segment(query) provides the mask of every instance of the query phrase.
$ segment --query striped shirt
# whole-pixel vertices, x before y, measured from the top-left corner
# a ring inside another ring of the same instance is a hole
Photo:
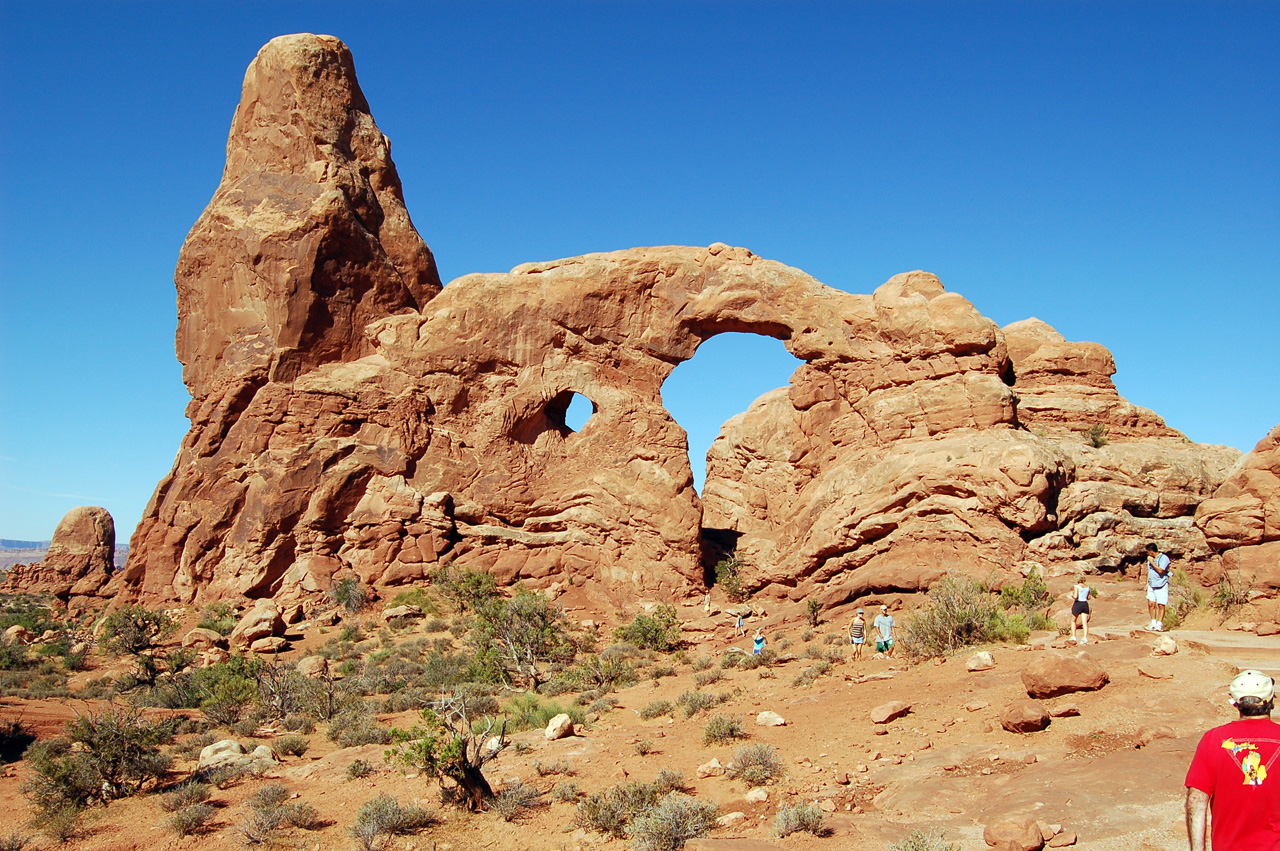
[[[865,621],[854,620],[850,628],[850,638],[854,640],[864,638]]]

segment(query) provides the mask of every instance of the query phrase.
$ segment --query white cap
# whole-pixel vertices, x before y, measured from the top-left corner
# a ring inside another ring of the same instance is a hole
[[[1274,696],[1274,681],[1271,677],[1256,670],[1247,670],[1242,672],[1233,679],[1230,686],[1230,694],[1233,702],[1244,697],[1256,697],[1265,702],[1270,701]]]

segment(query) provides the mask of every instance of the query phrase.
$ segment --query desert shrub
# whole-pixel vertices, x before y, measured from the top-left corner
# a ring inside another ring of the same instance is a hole
[[[208,784],[194,781],[184,784],[173,791],[162,795],[159,800],[160,808],[167,812],[176,812],[184,808],[205,802],[210,796],[210,788]]]
[[[723,670],[733,669],[739,666],[743,657],[745,654],[741,652],[736,652],[732,649],[722,656],[719,663],[719,667]]]
[[[681,629],[675,606],[669,604],[662,604],[651,615],[637,614],[631,622],[616,629],[614,633],[615,638],[641,648],[663,652],[668,652],[676,649],[680,643]]]
[[[262,787],[247,799],[248,805],[255,809],[267,809],[279,807],[289,798],[290,793],[287,787],[280,783],[274,782]]]
[[[30,656],[26,647],[16,640],[11,640],[0,632],[0,670],[7,671],[16,671],[24,669],[33,665],[34,661]]]
[[[549,793],[549,797],[552,802],[560,803],[576,801],[580,795],[580,791],[576,783],[571,781],[560,781],[553,786]]]
[[[375,770],[373,765],[367,761],[362,759],[357,759],[348,765],[345,776],[348,780],[362,778],[372,774]]]
[[[778,810],[774,825],[774,834],[780,838],[802,831],[817,836],[824,835],[823,823],[824,813],[816,803],[809,804],[783,805]]]
[[[1209,600],[1209,605],[1219,612],[1223,621],[1230,617],[1238,611],[1249,602],[1254,583],[1254,578],[1246,579],[1238,574],[1233,578],[1228,570],[1216,586]]]
[[[360,582],[358,578],[349,576],[336,581],[329,588],[328,595],[331,602],[349,613],[354,614],[362,610],[369,600],[370,594],[369,589]]]
[[[299,801],[289,801],[280,806],[284,820],[290,825],[305,830],[314,830],[321,824],[318,812],[312,805]]]
[[[361,851],[381,851],[393,836],[411,834],[435,823],[435,819],[429,811],[417,805],[400,805],[395,798],[384,792],[361,806],[350,832]]]
[[[704,655],[698,657],[691,662],[690,665],[693,671],[698,672],[704,671],[709,669],[713,666],[713,661],[710,656],[704,654]]]
[[[309,742],[304,736],[296,735],[289,735],[279,737],[272,742],[272,748],[277,755],[281,755],[302,756],[309,749]]]
[[[649,739],[641,739],[634,744],[634,750],[637,755],[641,756],[645,756],[654,751],[654,742]]]
[[[717,562],[714,567],[715,585],[720,587],[730,601],[735,602],[742,602],[750,595],[744,587],[740,576],[741,564],[736,556],[730,556]]]
[[[966,646],[1001,640],[1015,632],[1018,625],[998,604],[985,585],[972,579],[945,577],[930,589],[928,605],[915,615],[902,632],[901,643],[904,650],[914,657],[944,656]],[[1021,628],[1030,631],[1023,619]]]
[[[927,833],[916,829],[906,838],[890,846],[890,851],[961,851],[960,846],[945,841],[945,833],[935,833],[932,829]]]
[[[1102,448],[1108,444],[1106,425],[1101,424],[1095,424],[1088,429],[1081,432],[1086,443],[1094,448]]]
[[[194,671],[190,677],[191,688],[195,696],[194,701],[208,720],[215,724],[229,727],[239,721],[258,696],[258,675],[263,665],[259,660],[237,657],[224,662]]]
[[[558,702],[552,701],[543,702],[535,694],[516,694],[501,710],[508,720],[507,729],[511,732],[545,728],[552,718],[560,714],[568,714],[576,726],[586,725],[586,714],[580,707],[574,706],[563,708]]]
[[[662,678],[675,676],[676,672],[675,667],[668,665],[654,665],[648,669],[647,673],[650,678],[656,682]]]
[[[574,657],[576,649],[568,634],[563,609],[545,596],[520,587],[510,599],[494,596],[476,605],[476,615],[469,640],[480,653],[487,654],[499,662],[505,671],[536,689],[544,679],[542,666],[548,663],[566,663]]]
[[[816,627],[820,624],[822,608],[821,604],[818,600],[810,598],[806,602],[806,622],[812,627]]]
[[[644,720],[650,720],[665,715],[670,714],[674,707],[670,701],[666,700],[658,700],[648,704],[639,711],[640,718]]]
[[[536,788],[529,784],[517,781],[498,792],[491,800],[492,807],[499,812],[505,822],[510,822],[516,820],[525,815],[539,803],[541,794]]]
[[[426,589],[418,588],[414,588],[396,593],[387,605],[392,608],[404,605],[416,606],[423,614],[434,616],[441,614],[436,602],[427,594]]]
[[[540,761],[535,761],[533,767],[539,776],[560,775],[572,775],[575,773],[571,765],[566,761],[561,761],[549,763],[543,763]]]
[[[694,682],[697,687],[702,687],[719,681],[723,679],[723,673],[721,669],[712,669],[698,672],[694,677]]]
[[[237,621],[231,606],[225,602],[216,602],[203,609],[202,617],[198,624],[199,628],[212,630],[224,636],[228,635],[233,631]]]
[[[1178,569],[1173,572],[1171,579],[1171,586],[1170,605],[1166,608],[1165,629],[1175,629],[1191,612],[1205,605],[1205,597],[1203,591],[1193,583],[1185,570]]]
[[[687,719],[707,710],[730,700],[733,696],[733,692],[723,692],[716,694],[697,691],[687,691],[678,696],[676,703],[680,706],[683,717]]]
[[[253,717],[248,717],[240,720],[232,724],[228,725],[228,729],[237,736],[241,738],[254,738],[259,728],[259,722],[257,718]]]
[[[378,723],[372,716],[357,709],[347,711],[333,718],[329,723],[327,731],[328,738],[342,748],[355,747],[368,744],[388,744],[391,740],[392,734]]]
[[[81,820],[84,812],[84,808],[69,804],[63,804],[52,807],[38,809],[31,823],[58,844],[65,844],[80,835],[83,826]]]
[[[314,733],[316,727],[315,720],[309,715],[295,713],[285,716],[280,725],[288,731],[305,735],[309,735]]]
[[[575,823],[580,827],[619,839],[625,838],[627,826],[635,816],[656,804],[658,797],[656,791],[648,784],[634,782],[616,786],[588,796],[579,802],[575,816]]]
[[[588,655],[572,667],[564,670],[559,677],[577,688],[607,691],[633,684],[639,680],[634,665],[618,654]]]
[[[490,573],[469,569],[454,571],[449,565],[445,565],[431,575],[431,580],[456,607],[458,611],[477,610],[480,606],[499,595],[496,579]]]
[[[438,633],[447,631],[450,623],[438,617],[432,617],[425,621],[423,625],[423,631],[427,633]]]
[[[729,777],[741,780],[749,786],[761,786],[785,776],[786,770],[776,747],[765,743],[754,743],[739,747],[736,751],[731,765],[727,773]]]
[[[746,670],[753,670],[762,666],[768,667],[774,664],[777,660],[777,651],[770,647],[764,647],[759,654],[743,654],[739,663],[739,667]]]
[[[830,662],[823,660],[819,660],[807,669],[796,676],[792,682],[792,687],[806,687],[812,685],[818,678],[829,670],[830,666]]]
[[[201,832],[216,812],[213,806],[206,803],[195,803],[181,808],[174,812],[165,822],[167,828],[180,836],[187,836]]]
[[[147,784],[158,780],[168,768],[171,759],[159,751],[159,746],[172,741],[171,726],[165,722],[149,723],[133,709],[114,708],[78,717],[66,725],[66,738],[60,737],[31,745],[25,759],[32,771],[23,789],[39,810],[50,811],[67,807],[80,808],[95,801],[106,801],[135,794]]]
[[[123,607],[108,615],[102,624],[101,643],[106,650],[117,655],[136,655],[152,649],[176,630],[177,625],[167,613],[161,610],[150,610],[141,606],[132,605]]]
[[[703,731],[702,742],[704,746],[720,744],[737,739],[746,738],[746,734],[738,717],[725,715],[718,715],[712,717],[704,727]]]
[[[14,830],[5,836],[0,838],[0,851],[21,851],[30,840],[29,836],[18,831]]]
[[[1028,611],[1045,608],[1051,604],[1052,599],[1047,586],[1039,570],[1033,567],[1027,575],[1021,585],[1006,585],[1000,589],[1000,602],[1005,609],[1018,608]]]
[[[699,800],[677,793],[668,793],[654,806],[639,814],[633,819],[627,832],[633,838],[635,851],[675,851],[684,847],[687,841],[710,832],[715,827],[718,808],[713,802]]]
[[[36,735],[26,728],[20,720],[0,722],[0,763],[5,764],[15,762],[21,759],[23,754],[32,743],[36,741]]]
[[[242,816],[235,829],[245,844],[252,846],[270,843],[286,825],[286,819],[283,810],[279,807],[260,808],[251,806]]]

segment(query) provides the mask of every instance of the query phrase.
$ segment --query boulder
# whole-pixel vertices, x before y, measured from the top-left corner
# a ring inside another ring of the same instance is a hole
[[[1075,845],[1078,840],[1077,834],[1073,831],[1067,830],[1063,830],[1047,842],[1047,846],[1054,848],[1070,847]]]
[[[205,747],[201,751],[197,765],[198,770],[228,767],[260,771],[272,768],[279,762],[279,758],[270,747],[261,744],[250,751],[234,740],[221,740]]]
[[[268,636],[256,640],[251,643],[249,650],[254,653],[269,654],[277,653],[284,649],[288,644],[287,640],[279,636]]]
[[[877,706],[870,711],[870,718],[873,724],[884,725],[911,712],[912,704],[902,701],[891,701]]]
[[[744,800],[748,803],[762,803],[768,800],[769,794],[766,789],[760,787],[756,787],[747,791],[744,795]]]
[[[989,670],[995,668],[995,661],[991,652],[987,651],[979,651],[972,654],[966,662],[966,669],[971,672],[977,672]]]
[[[1044,840],[1036,820],[1031,818],[1007,817],[992,822],[984,828],[983,838],[987,845],[1002,851],[1039,851],[1044,845]]]
[[[220,648],[211,648],[200,653],[198,660],[199,667],[208,667],[228,661],[230,658],[230,654],[226,649]]]
[[[1144,724],[1135,735],[1135,746],[1139,748],[1146,747],[1156,740],[1163,739],[1172,739],[1177,737],[1177,732],[1168,724]]]
[[[39,562],[27,565],[16,565],[8,571],[0,588],[12,592],[50,594],[73,609],[97,604],[115,569],[115,531],[113,518],[105,508],[94,506],[83,506],[71,509],[58,524],[45,557]]]
[[[1033,655],[1033,659],[1022,671],[1021,678],[1028,695],[1038,699],[1050,698],[1075,692],[1102,689],[1109,681],[1109,676],[1101,666],[1082,653],[1071,654],[1053,651]]]
[[[725,774],[725,768],[721,764],[717,758],[712,758],[711,760],[697,767],[696,772],[697,777],[701,779],[716,776],[721,776]]]
[[[1073,703],[1065,703],[1054,706],[1049,709],[1049,713],[1052,718],[1071,717],[1079,716],[1080,713],[1077,705]]]
[[[1179,648],[1176,642],[1171,636],[1165,635],[1161,635],[1156,640],[1153,650],[1153,655],[1162,656],[1167,656],[1176,654]]]
[[[756,724],[759,726],[767,726],[771,727],[784,726],[786,723],[785,719],[777,713],[770,711],[761,711],[756,718]]]
[[[544,731],[544,738],[548,741],[554,741],[565,737],[574,735],[575,731],[573,722],[568,714],[564,713],[552,717]]]
[[[388,621],[398,618],[413,617],[422,617],[422,612],[421,608],[415,605],[406,604],[385,609],[382,614],[383,618]]]
[[[227,639],[217,632],[210,629],[197,627],[189,631],[182,640],[183,647],[201,650],[217,647],[226,647]]]
[[[1022,733],[1038,732],[1047,728],[1050,722],[1050,714],[1044,705],[1034,700],[1023,699],[1014,701],[1006,709],[1001,718],[1001,727],[1009,732]]]
[[[241,649],[246,649],[257,640],[283,634],[285,627],[279,608],[272,599],[259,599],[243,617],[230,634],[229,639],[231,646]]]
[[[34,639],[34,635],[26,627],[19,624],[15,624],[5,629],[4,636],[9,643],[30,644]]]
[[[322,677],[329,669],[328,658],[318,655],[310,655],[299,660],[296,665],[296,669],[300,674],[310,677]]]

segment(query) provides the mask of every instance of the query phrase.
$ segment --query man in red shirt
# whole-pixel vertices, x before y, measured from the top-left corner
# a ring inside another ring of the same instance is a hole
[[[1269,720],[1275,696],[1274,679],[1260,672],[1251,670],[1238,675],[1230,685],[1231,702],[1240,714],[1238,720],[1211,730],[1200,740],[1186,778],[1186,819],[1191,851],[1206,851],[1207,813],[1212,812],[1212,847],[1218,851],[1280,851],[1280,725]]]

